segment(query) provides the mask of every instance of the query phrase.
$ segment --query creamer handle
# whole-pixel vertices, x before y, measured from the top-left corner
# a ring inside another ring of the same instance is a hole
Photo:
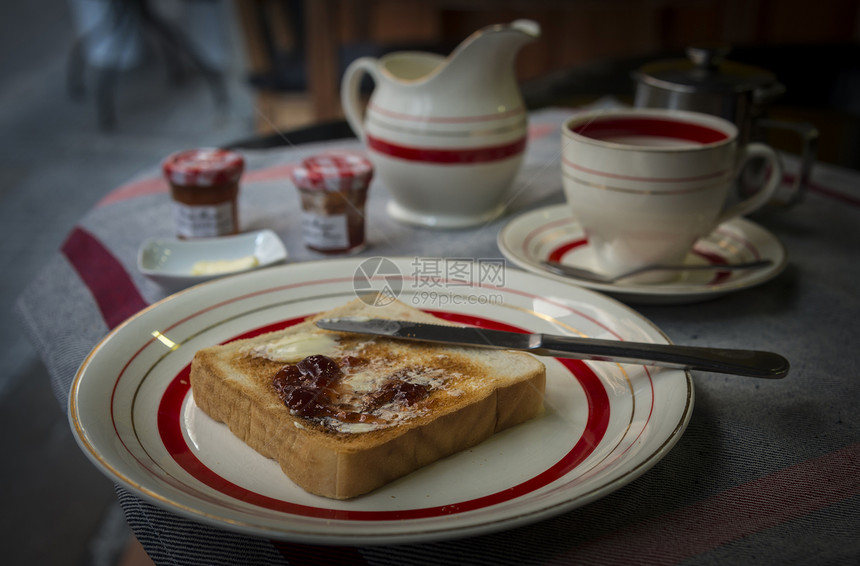
[[[363,110],[360,98],[360,90],[361,80],[366,72],[375,82],[379,83],[378,66],[378,60],[371,57],[361,57],[352,62],[345,71],[341,85],[341,101],[347,122],[360,140],[365,142],[365,133],[363,125]]]
[[[781,161],[775,151],[770,147],[761,143],[750,143],[745,146],[737,169],[738,173],[743,169],[743,165],[752,158],[757,157],[765,159],[770,169],[770,175],[764,186],[750,197],[724,210],[717,220],[716,226],[735,218],[751,213],[766,204],[772,198],[782,182],[783,174]]]

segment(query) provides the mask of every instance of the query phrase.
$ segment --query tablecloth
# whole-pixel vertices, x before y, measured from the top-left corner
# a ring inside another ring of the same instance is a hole
[[[632,483],[589,505],[528,526],[478,537],[396,546],[325,547],[253,538],[194,522],[146,502],[124,487],[115,488],[131,529],[157,564],[775,564],[860,564],[860,381],[857,349],[860,309],[860,173],[817,163],[806,199],[792,209],[768,208],[751,217],[786,245],[789,268],[766,284],[698,304],[635,307],[677,343],[775,350],[789,357],[793,368],[786,380],[770,381],[695,372],[696,406],[684,436],[662,461]],[[137,249],[145,238],[173,236],[169,194],[155,163],[151,171],[108,193],[77,225],[59,251],[17,301],[16,312],[48,368],[57,399],[66,407],[72,378],[88,353],[111,329],[142,308],[164,297],[166,292],[136,270]],[[503,225],[522,212],[561,202],[559,125],[571,110],[551,109],[532,113],[527,157],[513,189],[515,196],[505,216],[485,226],[468,230],[438,231],[400,225],[385,214],[388,192],[378,180],[371,187],[367,218],[369,247],[363,255],[502,258],[495,238]],[[321,257],[301,245],[299,198],[287,178],[288,167],[305,157],[330,148],[361,150],[355,139],[245,152],[247,164],[239,200],[242,230],[272,228],[286,242],[292,263]],[[786,155],[787,170],[796,170],[796,160]]]

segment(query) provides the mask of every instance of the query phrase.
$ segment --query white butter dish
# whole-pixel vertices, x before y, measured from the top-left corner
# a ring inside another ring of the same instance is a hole
[[[140,272],[166,289],[173,291],[213,279],[281,263],[287,259],[287,250],[278,236],[270,229],[236,235],[212,238],[183,240],[177,239],[151,239],[144,242],[139,249],[137,265]]]

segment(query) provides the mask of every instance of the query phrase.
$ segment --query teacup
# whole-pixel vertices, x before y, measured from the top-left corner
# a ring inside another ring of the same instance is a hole
[[[599,269],[609,274],[619,274],[645,265],[682,263],[696,241],[723,223],[751,212],[767,203],[781,183],[782,165],[775,151],[764,144],[752,143],[739,149],[737,126],[724,119],[702,113],[660,109],[605,110],[578,115],[564,122],[562,134],[562,163],[563,185],[568,204],[585,231]],[[730,206],[726,202],[734,180],[745,163],[754,158],[764,159],[771,172],[764,186],[748,199]],[[658,271],[637,277],[639,283],[664,281],[678,275]]]

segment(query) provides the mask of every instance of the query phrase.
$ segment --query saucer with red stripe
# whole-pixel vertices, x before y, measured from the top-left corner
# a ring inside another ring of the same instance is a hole
[[[657,284],[638,283],[633,280],[623,280],[613,283],[598,283],[582,279],[557,275],[547,271],[541,262],[549,260],[598,272],[593,250],[583,229],[565,203],[539,208],[515,217],[499,232],[498,245],[505,257],[520,268],[552,278],[606,293],[622,301],[637,304],[676,304],[702,301],[764,283],[780,274],[788,262],[785,248],[773,235],[760,226],[746,219],[736,219],[723,224],[706,237],[699,240],[685,259],[685,265],[708,264],[716,265],[770,259],[773,263],[767,267],[750,271],[715,271],[683,272],[673,280]]]

